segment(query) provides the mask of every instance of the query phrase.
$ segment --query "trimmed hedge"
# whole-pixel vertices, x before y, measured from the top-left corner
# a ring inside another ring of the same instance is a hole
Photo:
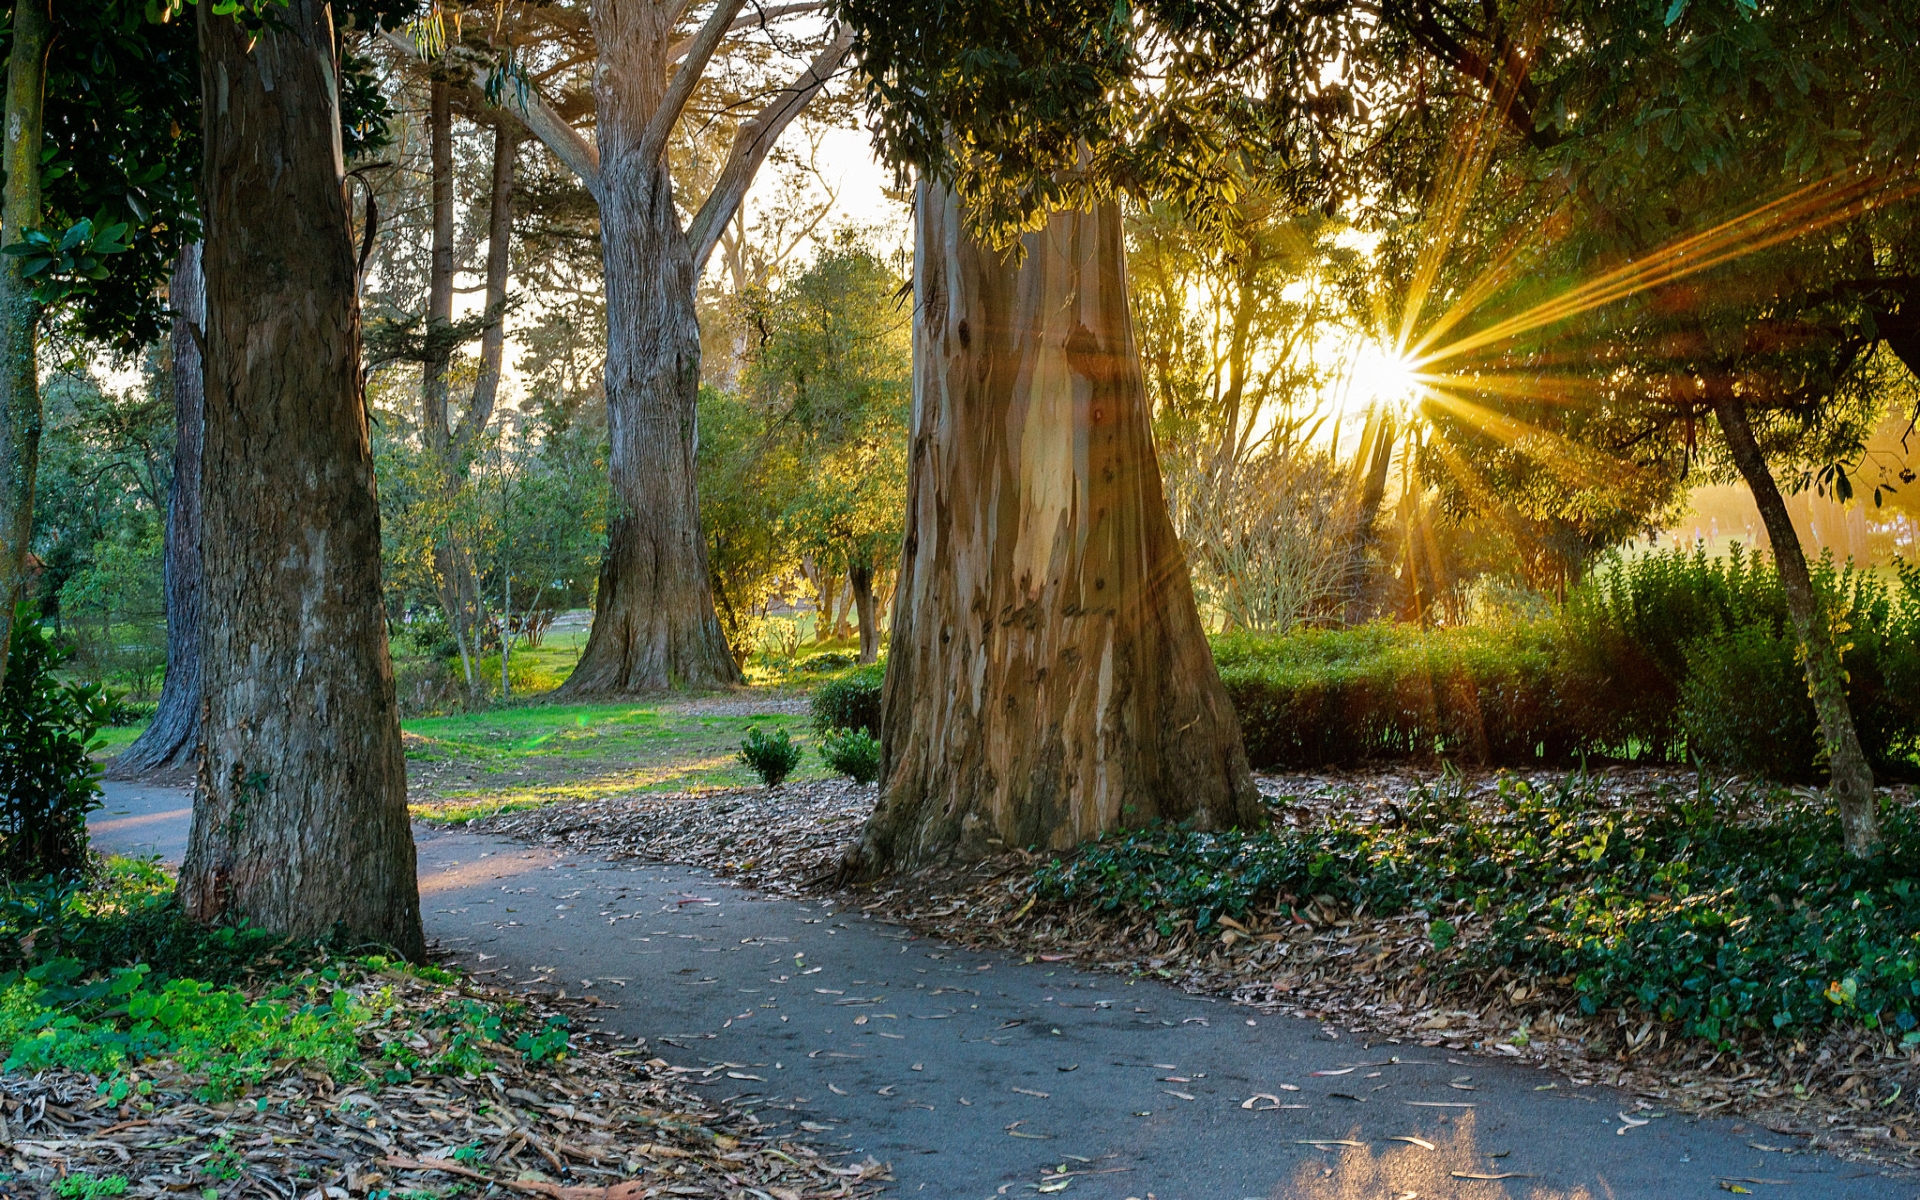
[[[876,739],[880,734],[881,694],[885,676],[884,661],[853,669],[841,677],[822,684],[813,691],[809,702],[816,729],[823,734],[836,730],[864,730]]]
[[[1433,629],[1385,625],[1274,636],[1232,634],[1213,641],[1221,677],[1240,717],[1250,761],[1259,768],[1307,768],[1382,760],[1443,758],[1479,765],[1565,764],[1586,757],[1678,763],[1700,758],[1725,768],[1789,780],[1815,777],[1822,768],[1817,727],[1778,579],[1769,561],[1745,554],[1715,561],[1697,553],[1670,552],[1612,564],[1580,588],[1551,620],[1503,626]],[[1914,776],[1920,766],[1920,570],[1902,565],[1892,576],[1820,563],[1815,578],[1835,614],[1849,677],[1849,697],[1864,748],[1882,775]]]

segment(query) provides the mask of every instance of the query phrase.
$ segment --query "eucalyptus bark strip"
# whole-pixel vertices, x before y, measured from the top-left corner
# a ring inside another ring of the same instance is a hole
[[[1834,637],[1831,614],[1813,586],[1807,561],[1782,495],[1752,431],[1746,408],[1732,395],[1718,395],[1711,403],[1735,464],[1750,489],[1763,520],[1800,648],[1803,666],[1829,760],[1830,788],[1839,811],[1844,847],[1853,857],[1868,858],[1879,852],[1882,842],[1876,809],[1874,776],[1859,740],[1847,697],[1847,678]]]
[[[21,275],[23,259],[9,255],[0,260],[0,603],[0,679],[4,677],[13,613],[24,593],[42,421],[42,408],[37,375],[37,336],[42,307],[32,298],[33,285]],[[46,61],[51,38],[50,13],[44,0],[20,0],[14,5],[5,105],[5,136],[0,161],[5,170],[4,194],[0,194],[0,243],[16,244],[41,222],[41,161]]]
[[[203,755],[179,892],[186,912],[203,923],[238,919],[293,935],[324,935],[337,928],[417,957],[423,946],[403,759],[381,593],[379,517],[362,384],[359,310],[339,133],[331,19],[323,0],[289,0],[256,32],[199,4],[206,228],[203,258],[207,292],[201,664],[206,698]]]
[[[1260,811],[1235,715],[1219,680],[1163,497],[1144,384],[1128,311],[1120,214],[1114,206],[1055,214],[1045,230],[1026,236],[1022,265],[1013,266],[969,238],[954,194],[923,182],[916,195],[914,390],[906,528],[883,701],[881,799],[849,866],[860,873],[985,854],[1005,845],[1065,848],[1102,831],[1178,819],[1204,829],[1254,825]]]
[[[154,717],[136,741],[114,759],[108,774],[119,778],[190,765],[198,754],[202,700],[199,652],[202,562],[200,540],[204,394],[204,364],[195,338],[205,321],[205,293],[199,243],[182,246],[170,280],[169,301],[173,317],[170,350],[176,435],[163,548],[167,659],[163,686]]]

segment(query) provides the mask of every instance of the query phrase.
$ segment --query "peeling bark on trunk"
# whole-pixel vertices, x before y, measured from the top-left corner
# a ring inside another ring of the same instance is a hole
[[[1829,757],[1830,787],[1839,811],[1844,845],[1848,853],[1862,859],[1878,854],[1882,844],[1874,793],[1874,776],[1859,741],[1846,694],[1846,676],[1833,635],[1831,620],[1812,584],[1806,559],[1782,495],[1754,436],[1745,408],[1733,396],[1721,395],[1713,399],[1713,408],[1736,466],[1750,489],[1765,525],[1773,555],[1802,652],[1803,665]]]
[[[37,370],[37,339],[40,305],[32,297],[33,285],[19,275],[23,258],[8,255],[0,263],[0,604],[0,678],[4,678],[14,610],[24,594],[26,561],[32,530],[34,496],[42,415]],[[20,0],[14,5],[4,113],[5,137],[0,159],[5,178],[0,237],[7,245],[18,241],[41,221],[41,161],[46,58],[51,38],[51,24],[46,0]]]
[[[1011,267],[969,239],[952,192],[922,183],[916,197],[914,400],[907,520],[882,715],[882,799],[849,866],[864,873],[990,853],[1002,845],[1065,848],[1101,831],[1170,819],[1210,828],[1253,825],[1259,810],[1235,714],[1218,679],[1163,498],[1125,286],[1119,210],[1056,214],[1044,231],[1027,236],[1024,264]]]
[[[323,0],[290,0],[256,36],[202,3],[198,8],[204,131],[205,274],[207,295],[201,662],[205,693],[203,760],[179,891],[185,911],[202,923],[244,918],[259,926],[305,937],[342,929],[417,957],[423,946],[401,744],[381,594],[379,519],[362,386],[359,315],[340,147],[330,13]]]
[[[154,718],[139,738],[114,760],[108,775],[119,778],[190,765],[198,755],[202,701],[199,653],[201,565],[201,500],[204,366],[194,332],[205,323],[205,296],[198,243],[182,247],[170,281],[170,305],[174,318],[170,344],[176,433],[164,544],[164,576],[167,635],[167,662],[163,686]]]

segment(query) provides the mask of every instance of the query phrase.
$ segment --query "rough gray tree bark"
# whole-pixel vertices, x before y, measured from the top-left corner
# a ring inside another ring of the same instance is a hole
[[[32,298],[33,285],[21,276],[22,258],[7,255],[0,263],[0,605],[0,678],[4,677],[14,611],[24,593],[43,408],[38,387],[37,336],[42,307]],[[17,242],[41,221],[41,160],[46,61],[51,38],[51,21],[46,0],[20,0],[14,5],[4,109],[5,134],[0,159],[5,172],[4,192],[0,194],[0,237],[7,243]]]
[[[906,528],[883,702],[881,801],[848,865],[861,873],[987,854],[1004,845],[1064,848],[1101,831],[1171,818],[1207,828],[1254,825],[1260,813],[1236,717],[1219,681],[1164,502],[1126,291],[1121,221],[1117,207],[1055,214],[1046,229],[1027,236],[1023,264],[1013,266],[969,238],[954,194],[923,182],[916,194],[914,389]]]
[[[331,16],[325,0],[288,0],[264,29],[253,31],[198,5],[203,131],[204,269],[207,293],[201,665],[205,692],[204,745],[192,829],[178,888],[185,910],[199,922],[236,919],[296,935],[322,935],[337,927],[416,956],[424,952],[397,711],[381,595],[379,517],[362,386],[360,323],[340,140]]]
[[[118,779],[191,765],[198,753],[202,699],[199,659],[201,554],[200,492],[203,436],[204,366],[195,336],[205,321],[205,295],[199,243],[182,246],[170,280],[169,298],[173,319],[170,347],[176,435],[163,548],[167,653],[164,682],[153,720],[137,739],[113,761],[107,775]]]
[[[1745,406],[1725,388],[1714,395],[1711,403],[1735,464],[1750,489],[1763,520],[1794,628],[1802,649],[1803,666],[1829,758],[1830,788],[1839,811],[1844,846],[1848,853],[1861,859],[1879,853],[1882,843],[1876,808],[1874,776],[1858,738],[1846,693],[1846,676],[1833,635],[1831,616],[1813,586],[1809,567],[1782,495],[1754,435]]]

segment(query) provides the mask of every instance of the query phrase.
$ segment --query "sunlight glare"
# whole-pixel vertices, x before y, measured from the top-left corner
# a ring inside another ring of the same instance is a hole
[[[1411,359],[1376,340],[1367,339],[1356,347],[1349,365],[1351,395],[1356,399],[1405,413],[1421,398],[1423,388],[1416,365]]]

